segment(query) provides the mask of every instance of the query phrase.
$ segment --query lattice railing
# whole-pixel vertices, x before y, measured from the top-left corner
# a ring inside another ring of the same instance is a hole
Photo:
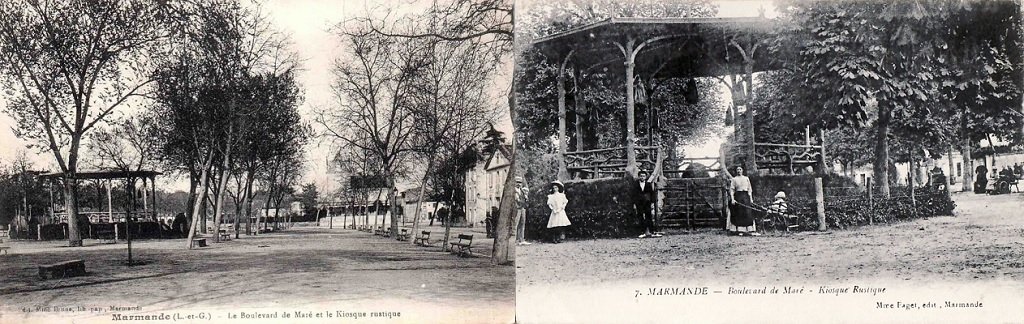
[[[755,159],[758,169],[767,169],[782,170],[789,173],[793,173],[798,169],[804,168],[809,166],[814,167],[823,163],[822,158],[822,147],[813,145],[775,144],[765,143],[755,143]]]
[[[582,177],[597,178],[612,176],[622,175],[627,165],[626,147],[617,147],[615,148],[610,148],[570,152],[565,153],[566,165],[568,170],[574,178]],[[658,147],[654,146],[639,146],[635,148],[637,166],[642,169],[651,170],[655,167],[658,151]]]

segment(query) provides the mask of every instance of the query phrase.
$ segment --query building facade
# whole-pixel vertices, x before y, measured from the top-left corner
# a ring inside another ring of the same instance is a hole
[[[510,165],[509,159],[512,149],[510,145],[501,145],[499,149],[492,153],[484,160],[480,162],[471,170],[467,174],[465,178],[466,198],[466,212],[467,222],[476,226],[481,226],[485,225],[487,213],[500,206],[501,198]]]

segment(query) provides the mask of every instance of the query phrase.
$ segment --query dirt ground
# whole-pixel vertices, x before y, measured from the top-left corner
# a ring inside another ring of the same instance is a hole
[[[691,232],[671,232],[661,239],[611,239],[572,241],[560,244],[535,244],[518,247],[517,279],[520,285],[541,285],[551,283],[593,283],[629,276],[636,279],[678,276],[689,279],[712,279],[720,281],[781,281],[811,279],[840,280],[880,277],[908,280],[952,279],[957,280],[997,279],[1024,280],[1024,194],[993,196],[962,193],[955,196],[957,204],[956,217],[933,217],[906,222],[823,232],[771,233],[758,237],[727,236],[717,229]],[[556,267],[575,270],[570,272],[545,271]]]
[[[217,322],[227,321],[232,313],[313,311],[341,316],[341,312],[400,312],[403,316],[390,318],[391,322],[435,322],[455,317],[470,323],[512,322],[514,315],[514,269],[509,266],[491,266],[487,257],[462,258],[443,251],[438,247],[420,247],[353,230],[308,226],[220,243],[190,251],[185,249],[185,239],[133,241],[134,258],[146,264],[129,267],[125,266],[126,243],[106,244],[88,239],[84,248],[59,247],[62,241],[17,241],[4,243],[13,246],[10,255],[0,256],[0,323],[35,322],[58,316],[76,318],[76,322],[109,321],[115,312],[109,306],[140,308],[123,314],[203,313]],[[53,280],[38,280],[36,266],[74,259],[86,260],[87,276]],[[489,253],[489,244],[481,240],[473,246]],[[78,307],[104,309],[100,311],[65,310]],[[289,322],[279,317],[273,322]]]
[[[722,290],[732,287],[770,287],[797,284],[815,289],[821,285],[847,286],[868,283],[894,287],[906,287],[905,292],[921,287],[939,285],[938,289],[948,292],[951,288],[970,289],[978,284],[1020,292],[1024,287],[1024,193],[994,196],[959,193],[953,196],[958,205],[954,216],[932,217],[912,221],[822,232],[771,233],[758,237],[727,236],[721,230],[681,231],[671,232],[663,238],[581,240],[558,244],[540,243],[518,248],[517,281],[517,297],[520,312],[550,312],[552,305],[535,305],[540,301],[572,300],[611,292],[621,301],[635,302],[633,292],[655,284],[678,285],[703,285]],[[1024,306],[1024,295],[1018,294],[1012,305]],[[604,287],[597,290],[580,287]]]

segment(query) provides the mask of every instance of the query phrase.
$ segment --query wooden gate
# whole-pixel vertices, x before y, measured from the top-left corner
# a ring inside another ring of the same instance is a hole
[[[715,177],[711,178],[671,178],[667,180],[667,184],[659,189],[662,206],[659,219],[662,227],[676,228],[681,227],[689,228],[706,227],[723,227],[726,217],[726,210],[728,198],[728,183],[725,179]]]

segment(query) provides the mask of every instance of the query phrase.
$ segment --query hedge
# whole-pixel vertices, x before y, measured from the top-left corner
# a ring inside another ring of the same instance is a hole
[[[947,216],[952,215],[956,205],[944,191],[927,188],[917,188],[915,194],[916,205],[909,195],[909,190],[905,188],[895,188],[891,193],[890,198],[883,198],[875,196],[870,199],[864,192],[849,196],[831,197],[825,196],[825,218],[829,229],[843,229],[875,223],[890,223],[934,216]],[[816,209],[816,204],[813,199],[799,198],[789,200],[791,214],[798,216],[802,230],[816,230],[819,224]]]
[[[915,191],[916,205],[912,203],[907,188],[893,188],[890,198],[881,198],[876,195],[869,204],[867,192],[858,188],[852,179],[838,175],[825,175],[822,180],[825,188],[845,188],[840,195],[831,194],[826,189],[826,220],[830,229],[841,229],[869,224],[870,217],[876,223],[889,223],[931,216],[952,215],[956,205],[944,192],[929,188],[920,188]],[[642,230],[629,196],[631,182],[626,178],[574,180],[565,182],[566,195],[569,201],[566,211],[572,225],[567,228],[566,235],[571,238],[610,238],[633,237],[640,234]],[[818,222],[814,197],[814,175],[770,175],[750,177],[755,192],[754,203],[766,206],[778,190],[786,191],[791,213],[799,217],[802,230],[817,230]],[[551,212],[546,203],[551,184],[531,186],[527,212],[526,237],[531,240],[549,240],[553,233],[545,227]]]
[[[100,239],[114,239],[114,226],[117,226],[118,239],[126,239],[126,223],[98,223],[94,224],[81,224],[80,230],[82,238]],[[145,221],[143,222],[133,222],[131,227],[133,239],[145,239],[168,238],[180,236],[176,233],[165,229],[161,224],[151,221]],[[34,240],[41,237],[44,240],[63,240],[68,238],[65,234],[67,227],[67,223],[41,225],[40,229],[42,234],[37,236],[37,228],[31,228],[24,231],[19,231],[17,238]]]
[[[767,204],[774,200],[774,196],[777,192],[782,191],[786,192],[788,200],[815,199],[814,179],[817,177],[822,177],[823,187],[828,188],[850,188],[857,187],[855,180],[841,175],[833,174],[819,175],[803,174],[801,175],[769,175],[749,176],[754,193],[753,202],[760,204]],[[831,193],[826,191],[826,195]]]
[[[567,228],[565,236],[573,238],[607,238],[626,237],[638,235],[641,231],[629,194],[629,181],[623,178],[575,180],[565,182],[566,195],[569,202],[566,208],[567,215],[572,225]],[[535,185],[530,188],[526,233],[527,239],[538,240],[546,240],[552,237],[552,231],[546,228],[551,211],[547,205],[547,196],[551,188],[551,184],[539,185]]]

